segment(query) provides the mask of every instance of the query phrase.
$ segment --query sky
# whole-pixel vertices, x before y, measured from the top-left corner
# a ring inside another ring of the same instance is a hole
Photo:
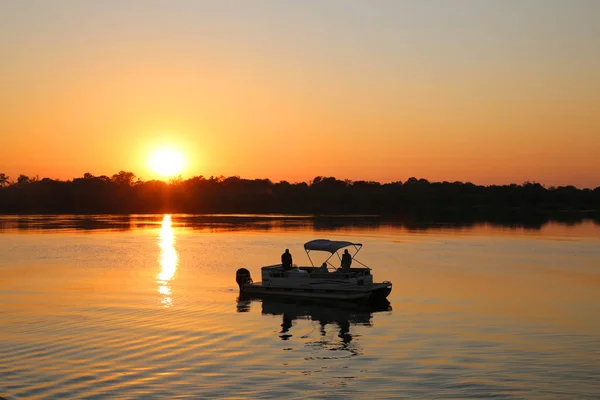
[[[70,180],[88,173],[109,176],[121,170],[131,171],[146,181],[158,176],[149,166],[149,155],[167,146],[187,158],[182,176],[236,176],[296,182],[312,180],[316,175],[355,180],[403,181],[412,176],[433,181],[464,181],[487,185],[534,181],[549,186],[568,185],[595,188],[600,182],[600,1],[508,0],[504,1],[416,0],[193,1],[177,0],[163,1],[7,0],[0,3],[0,170],[13,178],[21,174]]]

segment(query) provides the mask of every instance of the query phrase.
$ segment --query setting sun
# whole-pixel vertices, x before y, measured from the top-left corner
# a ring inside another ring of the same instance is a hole
[[[186,163],[185,157],[182,152],[172,148],[161,147],[152,152],[149,157],[149,166],[154,172],[164,177],[171,177],[180,174],[184,168]]]

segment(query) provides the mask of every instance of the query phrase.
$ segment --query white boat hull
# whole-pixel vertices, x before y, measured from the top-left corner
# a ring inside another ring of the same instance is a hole
[[[241,289],[242,294],[260,296],[276,296],[280,297],[311,298],[329,299],[343,301],[372,301],[383,300],[390,294],[392,287],[392,283],[380,283],[371,285],[362,289],[312,289],[300,288],[264,286],[262,282],[257,283],[245,284]]]
[[[283,271],[279,265],[262,267],[262,282],[254,283],[250,280],[239,285],[241,294],[260,297],[269,296],[310,299],[323,299],[343,301],[376,301],[386,299],[392,289],[392,282],[373,283],[373,278],[368,269],[356,269],[350,273],[332,272],[319,272],[318,268],[310,267],[295,268],[289,271]]]

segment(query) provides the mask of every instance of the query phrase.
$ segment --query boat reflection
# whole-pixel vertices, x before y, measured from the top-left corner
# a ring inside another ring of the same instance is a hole
[[[338,337],[343,344],[349,344],[353,339],[350,327],[356,325],[371,326],[374,313],[393,310],[390,304],[387,300],[374,304],[356,304],[352,303],[316,301],[312,302],[283,299],[266,298],[262,300],[242,297],[238,299],[237,312],[248,312],[254,302],[261,303],[261,314],[266,315],[282,315],[281,331],[278,336],[283,340],[288,340],[293,336],[292,329],[296,320],[306,320],[318,323],[320,338],[325,338],[328,334],[328,325],[334,326]],[[326,339],[322,344],[330,344]]]
[[[161,270],[157,277],[158,288],[158,292],[163,296],[161,302],[164,307],[168,308],[172,306],[172,291],[170,286],[170,282],[173,278],[176,270],[178,259],[177,253],[174,246],[175,242],[175,237],[173,232],[171,216],[169,215],[164,215],[161,226],[158,243],[160,248],[160,264]]]

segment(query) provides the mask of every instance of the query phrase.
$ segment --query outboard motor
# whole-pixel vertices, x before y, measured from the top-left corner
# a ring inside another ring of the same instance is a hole
[[[253,283],[250,272],[245,268],[241,268],[237,270],[236,275],[236,282],[237,282],[241,292],[242,286],[247,283]]]

